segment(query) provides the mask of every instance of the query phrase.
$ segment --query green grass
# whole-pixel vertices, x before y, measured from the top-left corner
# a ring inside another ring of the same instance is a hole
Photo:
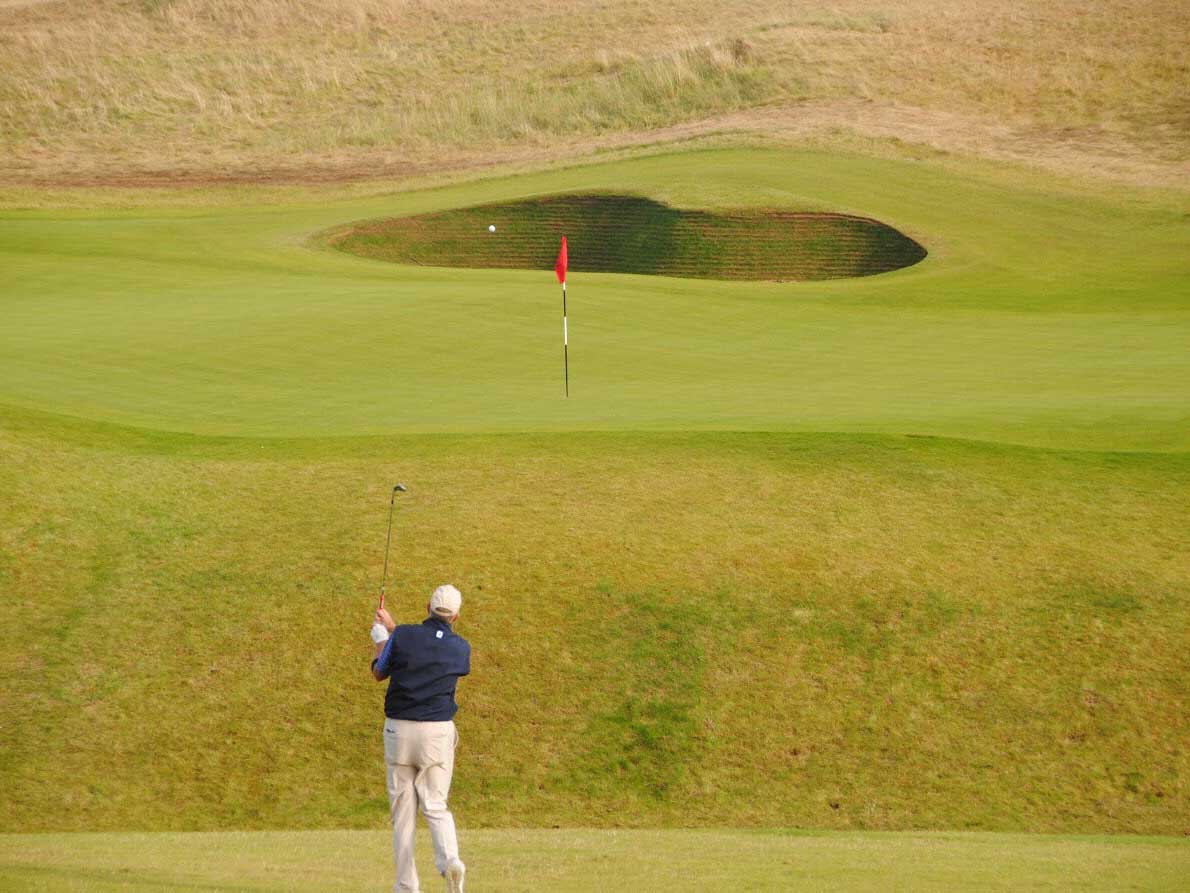
[[[1067,837],[956,833],[836,834],[729,831],[654,831],[520,830],[464,832],[461,843],[469,867],[468,890],[529,891],[544,889],[573,893],[614,890],[753,891],[910,889],[915,890],[1178,890],[1190,868],[1190,847],[1183,839]],[[199,890],[258,891],[303,889],[314,891],[387,889],[390,882],[387,833],[336,832],[0,835],[0,884],[31,891]],[[423,888],[437,889],[424,830],[418,859]]]
[[[1187,219],[1184,195],[1102,194],[1038,183],[1006,169],[735,149],[681,154],[337,202],[3,211],[0,226],[0,672],[0,781],[4,831],[378,828],[385,816],[377,737],[380,689],[366,680],[367,619],[380,571],[387,490],[398,479],[412,487],[398,519],[395,602],[411,621],[431,586],[449,579],[462,588],[477,672],[463,684],[459,768],[452,797],[464,827],[668,825],[900,830],[933,829],[1183,834],[1186,814],[1190,473]],[[886,275],[825,283],[773,284],[576,273],[571,284],[572,395],[561,398],[557,291],[550,273],[400,267],[334,252],[317,235],[347,222],[574,191],[624,187],[677,207],[833,210],[884,219],[931,249],[923,263]]]
[[[806,153],[727,151],[664,156],[422,192],[310,206],[111,212],[5,212],[0,222],[5,328],[0,340],[0,403],[152,428],[218,435],[317,436],[395,432],[632,429],[808,430],[918,433],[1094,449],[1185,449],[1190,442],[1184,396],[1190,388],[1186,286],[1190,240],[1183,197],[1091,197],[1014,181],[1009,173]],[[397,268],[311,247],[312,233],[364,217],[416,213],[571,189],[610,189],[627,183],[658,200],[691,208],[780,206],[870,214],[927,245],[930,257],[905,271],[851,282],[752,285],[577,273],[570,284],[572,401],[559,400],[560,304],[551,276],[535,272]]]
[[[575,272],[627,273],[727,280],[818,280],[880,274],[921,262],[926,253],[920,245],[879,221],[839,214],[810,214],[782,211],[714,212],[680,210],[640,197],[604,194],[554,196],[355,224],[330,234],[328,241],[338,249],[360,256],[399,263],[451,267],[554,270],[562,235],[580,249],[569,256],[569,269]]]
[[[1181,833],[1186,812],[1187,618],[1190,463],[1186,456],[1047,451],[927,438],[747,433],[440,436],[292,441],[202,438],[131,432],[7,412],[1,441],[5,604],[0,649],[6,683],[1,764],[8,830],[378,827],[385,815],[378,761],[379,687],[366,680],[366,619],[380,572],[388,485],[402,479],[412,488],[398,515],[392,604],[411,622],[432,585],[451,579],[467,594],[462,630],[475,644],[475,674],[462,685],[462,744],[453,800],[465,827],[536,825],[722,825],[892,829],[920,828]]]

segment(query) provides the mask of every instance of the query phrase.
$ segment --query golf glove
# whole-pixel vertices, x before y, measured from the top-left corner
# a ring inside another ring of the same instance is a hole
[[[389,633],[381,623],[377,622],[371,626],[371,637],[374,643],[381,644],[387,641],[389,637]]]

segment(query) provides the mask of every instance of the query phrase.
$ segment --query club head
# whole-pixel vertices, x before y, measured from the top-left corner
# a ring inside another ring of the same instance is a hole
[[[394,492],[407,492],[407,488],[403,483],[398,483],[393,488]]]

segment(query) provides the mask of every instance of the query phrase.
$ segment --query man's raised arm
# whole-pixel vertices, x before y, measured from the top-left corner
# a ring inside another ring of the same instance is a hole
[[[371,633],[374,643],[374,657],[370,667],[373,678],[377,681],[384,681],[389,675],[387,668],[390,648],[392,644],[391,633],[395,627],[395,623],[385,609],[379,608],[376,613]]]

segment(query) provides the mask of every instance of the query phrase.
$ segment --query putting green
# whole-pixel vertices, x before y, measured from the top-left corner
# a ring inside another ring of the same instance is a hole
[[[665,155],[321,206],[242,207],[200,211],[4,212],[0,222],[0,310],[0,403],[171,431],[229,435],[298,436],[405,432],[660,429],[807,430],[909,432],[1084,448],[1180,450],[1190,446],[1186,396],[1190,391],[1190,231],[1181,197],[1088,197],[989,168],[959,168],[803,152],[724,150]],[[894,273],[845,281],[779,284],[582,273],[571,277],[571,398],[561,399],[560,302],[550,273],[401,267],[350,257],[315,244],[313,234],[355,220],[422,213],[572,190],[614,190],[626,187],[674,206],[709,209],[750,207],[840,211],[883,220],[931,249],[924,262]]]

